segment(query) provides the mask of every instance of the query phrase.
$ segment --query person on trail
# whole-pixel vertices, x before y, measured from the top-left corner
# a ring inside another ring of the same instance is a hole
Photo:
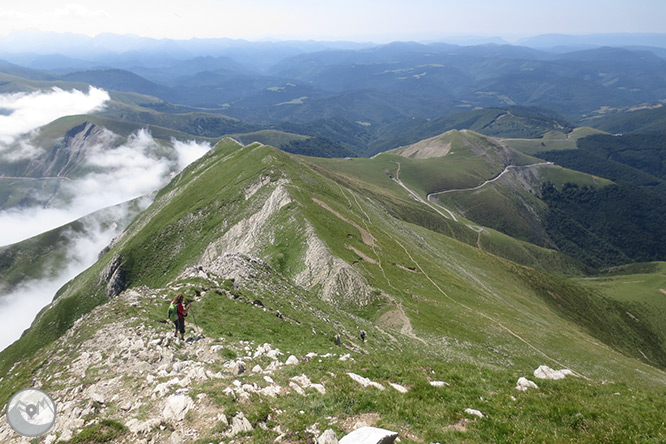
[[[365,343],[366,334],[365,330],[361,330],[361,334],[360,335],[363,343]]]
[[[177,337],[179,331],[181,336],[181,340],[184,340],[185,322],[184,318],[188,315],[189,305],[186,309],[183,305],[184,297],[182,293],[178,293],[172,302],[172,304],[176,306],[177,317],[174,321],[175,328],[174,337]]]

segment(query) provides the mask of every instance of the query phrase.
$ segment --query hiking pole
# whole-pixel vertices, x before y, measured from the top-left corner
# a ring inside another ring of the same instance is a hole
[[[197,331],[198,329],[200,333],[201,331],[201,330],[198,325],[196,321],[196,316],[195,318],[194,312],[192,312],[192,316],[194,323],[197,328]],[[198,336],[202,337],[202,335],[198,334]]]

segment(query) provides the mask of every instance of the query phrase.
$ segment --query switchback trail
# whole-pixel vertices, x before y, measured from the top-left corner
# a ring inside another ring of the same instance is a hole
[[[459,189],[452,189],[429,193],[426,197],[427,200],[430,201],[431,196],[439,195],[449,193],[455,192],[474,191],[480,189],[486,185],[494,182],[498,180],[511,169],[528,168],[547,165],[554,165],[554,162],[542,162],[528,165],[510,165],[506,166],[502,172],[501,172],[495,177],[486,181],[479,185],[474,187]]]
[[[443,217],[453,220],[454,222],[458,222],[458,220],[454,213],[448,209],[440,205],[437,205],[449,214],[447,216],[439,210],[440,209],[428,200],[423,199],[419,194],[412,190],[408,187],[401,181],[399,177],[401,165],[399,162],[395,162],[398,166],[396,172],[396,176],[393,180],[397,183],[407,191],[417,200],[427,205],[433,209],[439,214]]]

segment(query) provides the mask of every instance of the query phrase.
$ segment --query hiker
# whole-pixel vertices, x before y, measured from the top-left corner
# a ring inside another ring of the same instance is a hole
[[[175,327],[174,337],[177,337],[179,331],[181,336],[181,340],[184,340],[185,324],[184,318],[188,315],[189,305],[186,309],[183,305],[184,297],[182,293],[179,293],[174,299],[171,304],[170,311],[175,307],[176,316],[172,317]]]
[[[365,343],[366,332],[363,330],[362,329],[360,335],[363,343]]]

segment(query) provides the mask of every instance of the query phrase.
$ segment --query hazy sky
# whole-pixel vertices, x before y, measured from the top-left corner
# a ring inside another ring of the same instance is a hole
[[[394,40],[433,40],[454,34],[497,36],[509,39],[548,33],[582,34],[628,32],[666,32],[666,0],[358,0],[321,1],[317,0],[84,0],[69,2],[58,2],[51,0],[23,0],[19,2],[6,2],[0,8],[0,34],[17,30],[33,30],[80,33],[92,36],[105,32],[161,38],[225,37],[255,40],[267,38],[284,39],[337,39],[382,42]]]

